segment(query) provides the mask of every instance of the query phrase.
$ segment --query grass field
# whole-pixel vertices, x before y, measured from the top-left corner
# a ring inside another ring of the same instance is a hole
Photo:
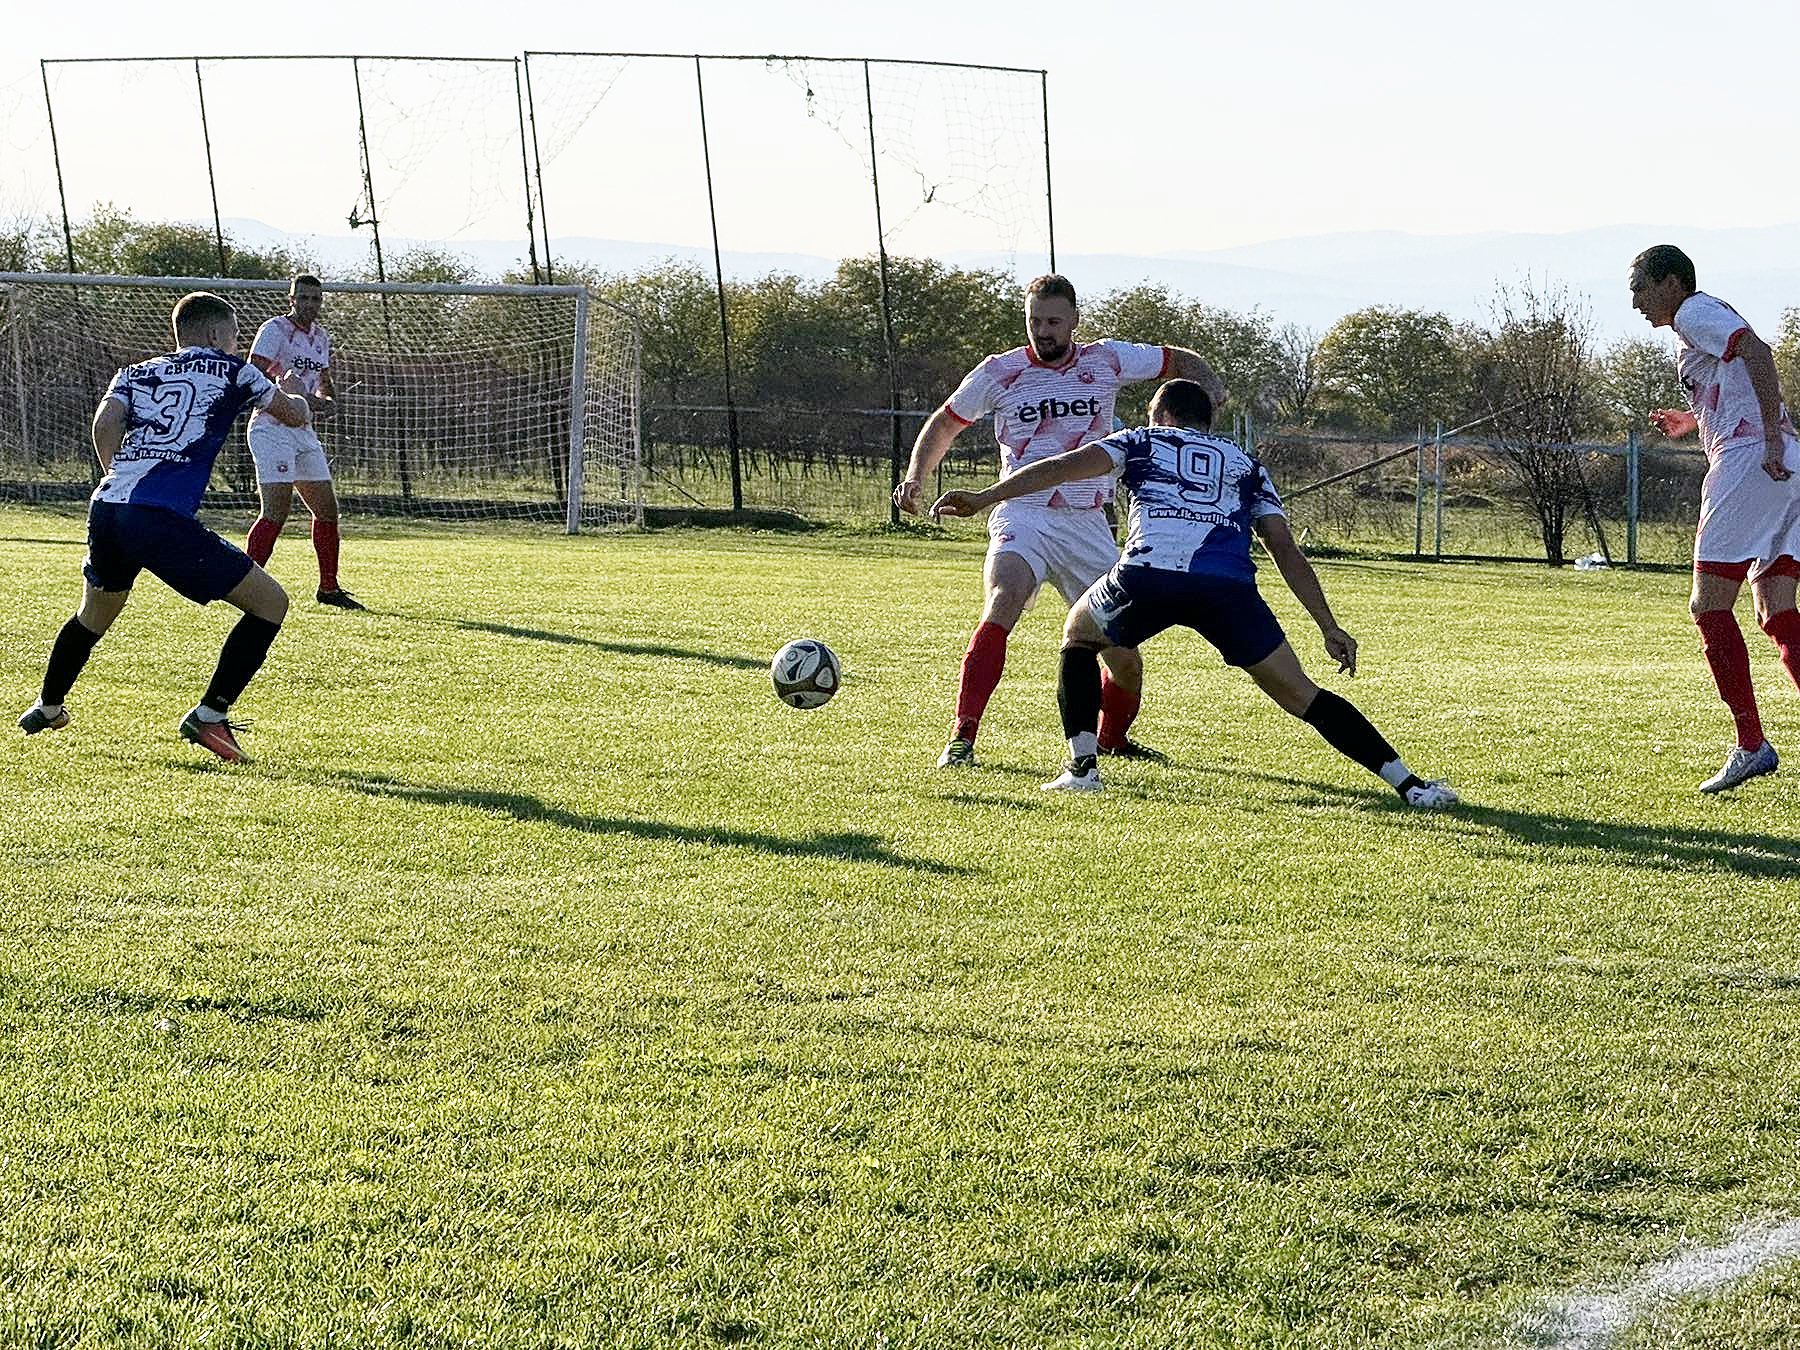
[[[1053,600],[1020,626],[972,774],[933,772],[978,591],[975,535],[561,535],[352,529],[344,577],[378,612],[353,616],[301,603],[242,704],[254,765],[228,769],[175,739],[228,623],[147,581],[76,687],[68,731],[0,742],[0,800],[11,841],[0,881],[0,1344],[44,1346],[1473,1346],[1552,1343],[1520,1328],[1548,1296],[1620,1282],[1639,1266],[1800,1203],[1800,823],[1785,775],[1717,801],[1694,794],[1728,734],[1686,617],[1680,575],[1326,560],[1320,572],[1366,663],[1349,692],[1425,774],[1448,774],[1468,804],[1450,816],[1414,815],[1182,635],[1152,644],[1142,736],[1176,762],[1113,767],[1102,797],[1049,800],[1037,786],[1056,767]],[[78,588],[79,517],[0,510],[0,664],[21,710]],[[1620,1344],[1743,1347],[1800,1343],[1800,1276],[1788,1268],[1667,1308]],[[787,710],[767,690],[767,655],[802,633],[831,641],[849,672],[843,694],[816,714]],[[1760,639],[1752,646],[1772,737],[1800,749],[1800,701]],[[311,590],[310,551],[291,529],[274,564],[297,594]]]

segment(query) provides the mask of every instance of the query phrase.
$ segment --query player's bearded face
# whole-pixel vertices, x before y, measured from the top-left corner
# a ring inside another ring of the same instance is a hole
[[[295,318],[304,326],[309,324],[319,316],[322,303],[322,293],[320,289],[311,287],[303,287],[295,290],[292,295],[291,301]]]
[[[1078,322],[1078,312],[1065,298],[1032,296],[1027,302],[1027,319],[1028,337],[1033,353],[1039,361],[1051,364],[1059,362],[1067,355],[1073,340],[1073,333]]]

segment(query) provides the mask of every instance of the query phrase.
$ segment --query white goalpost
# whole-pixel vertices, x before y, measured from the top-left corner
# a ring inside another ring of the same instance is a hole
[[[641,337],[631,316],[579,286],[326,283],[323,322],[331,334],[336,411],[317,425],[342,499],[351,512],[451,519],[539,519],[559,521],[567,531],[643,523],[639,421]],[[258,324],[288,310],[286,281],[0,273],[0,498],[51,500],[84,497],[96,474],[88,431],[94,407],[116,369],[171,349],[169,310],[182,293],[207,289],[230,299],[240,314],[239,352],[246,355]],[[254,471],[240,424],[215,466],[212,490],[229,501],[254,496]]]

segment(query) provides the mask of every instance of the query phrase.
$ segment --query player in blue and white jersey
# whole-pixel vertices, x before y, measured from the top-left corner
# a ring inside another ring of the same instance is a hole
[[[185,597],[203,605],[222,598],[244,613],[227,638],[205,696],[180,724],[180,735],[232,763],[243,758],[227,711],[262,664],[287,611],[288,597],[278,584],[238,548],[202,525],[195,517],[218,453],[235,419],[248,408],[260,408],[288,426],[302,426],[308,419],[307,403],[237,357],[237,315],[230,304],[217,295],[196,291],[180,298],[170,316],[178,350],[119,370],[95,412],[91,439],[105,475],[91,498],[82,605],[55,638],[39,700],[19,719],[26,735],[67,726],[71,717],[63,702],[98,641],[123,610],[139,571],[148,570]]]
[[[1058,697],[1071,760],[1046,790],[1092,791],[1101,788],[1096,759],[1100,701],[1099,651],[1107,647],[1133,648],[1173,625],[1191,627],[1220,651],[1227,664],[1240,667],[1284,710],[1312,725],[1329,744],[1387,782],[1409,806],[1438,810],[1459,800],[1446,785],[1417,778],[1376,728],[1347,700],[1318,686],[1306,675],[1274,615],[1257,590],[1250,544],[1252,531],[1261,538],[1289,587],[1321,630],[1326,652],[1343,673],[1354,675],[1358,644],[1335,620],[1316,574],[1291,535],[1278,493],[1262,464],[1231,441],[1210,433],[1213,403],[1201,384],[1173,379],[1159,388],[1150,405],[1151,426],[1121,432],[1029,465],[980,492],[947,492],[933,508],[933,515],[967,516],[1012,497],[1118,469],[1130,494],[1129,533],[1122,557],[1069,611],[1061,656]]]

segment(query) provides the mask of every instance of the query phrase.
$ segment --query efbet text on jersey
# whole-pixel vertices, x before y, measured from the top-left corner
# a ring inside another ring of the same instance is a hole
[[[1100,412],[1100,399],[1092,397],[1069,400],[1046,398],[1034,405],[1021,405],[1014,416],[1023,425],[1067,416],[1094,417]]]

